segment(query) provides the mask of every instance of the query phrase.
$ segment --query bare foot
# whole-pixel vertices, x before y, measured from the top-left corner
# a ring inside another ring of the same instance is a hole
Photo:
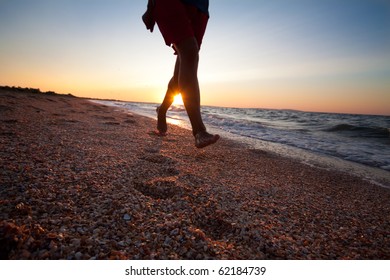
[[[156,131],[153,131],[154,135],[155,135],[162,137],[167,136],[167,133],[166,132],[162,132],[158,130],[154,130]]]
[[[156,135],[162,136],[166,136],[167,134],[167,128],[166,117],[165,115],[161,115],[161,112],[159,111],[160,107],[159,105],[156,109],[157,115],[157,128]]]
[[[215,143],[220,139],[220,136],[218,135],[213,135],[206,132],[200,132],[195,135],[195,146],[198,148],[203,148]]]

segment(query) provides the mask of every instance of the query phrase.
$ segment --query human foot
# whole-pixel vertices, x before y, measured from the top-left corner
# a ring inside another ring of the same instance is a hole
[[[218,135],[213,135],[206,132],[200,132],[195,135],[195,146],[198,148],[203,148],[212,144],[216,143],[220,138],[220,136]]]
[[[159,105],[156,109],[157,115],[157,130],[155,131],[156,135],[162,136],[166,136],[167,134],[167,129],[166,116],[161,114],[160,110],[160,106]]]

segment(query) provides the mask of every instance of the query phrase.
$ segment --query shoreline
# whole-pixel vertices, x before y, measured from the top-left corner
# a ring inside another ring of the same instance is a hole
[[[156,123],[149,118],[122,112],[75,97],[0,90],[1,130],[1,160],[0,229],[2,259],[323,259],[390,259],[390,227],[388,220],[390,213],[390,191],[349,174],[312,167],[291,159],[260,149],[253,149],[228,139],[221,139],[218,143],[203,150],[196,149],[190,131],[171,125],[168,137],[161,138],[150,134]]]
[[[390,172],[381,168],[370,166],[336,157],[329,155],[317,153],[299,148],[276,143],[254,139],[252,142],[250,138],[249,140],[253,144],[247,144],[257,149],[273,152],[280,156],[295,159],[308,166],[311,167],[322,169],[332,172],[333,171],[337,171],[358,177],[363,180],[383,188],[390,189]]]
[[[390,172],[383,169],[339,158],[329,155],[307,150],[289,145],[278,143],[242,136],[228,132],[216,127],[209,126],[211,132],[221,135],[223,138],[238,142],[242,144],[243,148],[258,149],[273,153],[279,156],[293,159],[309,166],[327,170],[330,171],[341,171],[358,177],[366,181],[381,187],[390,189]],[[119,111],[127,112],[133,112],[129,109],[115,105],[115,102],[123,103],[123,101],[115,101],[114,104],[105,104],[106,101],[111,102],[111,100],[105,100],[89,99],[89,101],[114,108]],[[169,126],[175,125],[187,130],[191,130],[189,123],[183,122],[179,122],[175,119],[171,119],[168,115],[167,120]],[[133,113],[155,120],[157,120],[156,116],[144,113],[134,112]]]

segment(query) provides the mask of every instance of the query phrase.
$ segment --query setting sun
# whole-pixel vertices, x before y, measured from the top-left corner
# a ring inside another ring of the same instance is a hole
[[[175,96],[174,99],[173,104],[171,104],[176,106],[179,105],[184,105],[181,94],[179,94]]]

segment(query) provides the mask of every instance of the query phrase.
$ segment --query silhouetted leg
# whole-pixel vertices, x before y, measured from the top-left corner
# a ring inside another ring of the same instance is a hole
[[[157,109],[157,116],[158,118],[157,123],[157,127],[159,134],[164,135],[166,134],[167,130],[166,115],[167,111],[170,107],[174,101],[174,97],[179,93],[178,86],[178,76],[180,64],[180,60],[179,57],[177,57],[173,76],[168,84],[168,86],[166,94],[162,103]]]
[[[197,73],[199,60],[199,46],[194,36],[185,40],[178,44],[175,44],[175,48],[178,52],[180,61],[179,66],[178,84],[183,101],[185,107],[191,123],[194,137],[195,137],[195,144],[198,148],[202,148],[214,143],[219,139],[219,135],[212,135],[206,132],[206,128],[201,117],[200,104],[200,92]]]

